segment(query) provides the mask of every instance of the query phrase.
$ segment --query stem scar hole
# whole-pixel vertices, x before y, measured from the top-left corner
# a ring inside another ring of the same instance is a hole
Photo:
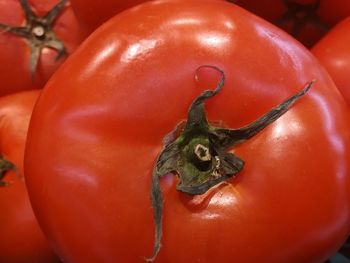
[[[195,147],[194,152],[198,159],[205,162],[206,161],[210,161],[212,157],[211,156],[209,149],[201,144],[197,144]]]
[[[38,25],[34,27],[33,26],[32,32],[34,36],[38,38],[42,38],[44,37],[46,32],[45,33],[45,29],[42,25]]]

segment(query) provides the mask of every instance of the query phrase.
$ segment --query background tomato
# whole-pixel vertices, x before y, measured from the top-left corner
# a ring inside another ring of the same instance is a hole
[[[327,73],[304,47],[287,34],[229,2],[204,1],[154,1],[121,13],[94,32],[48,82],[35,108],[30,126],[25,157],[26,180],[34,210],[43,229],[65,262],[144,262],[144,256],[151,256],[154,239],[153,212],[150,199],[151,175],[156,158],[163,146],[162,139],[185,119],[191,102],[205,89],[215,87],[218,76],[216,70],[206,70],[199,75],[199,83],[194,80],[195,69],[202,65],[215,65],[227,74],[223,91],[206,103],[209,120],[219,122],[226,127],[236,128],[251,122],[288,97],[300,90],[310,79],[316,79],[314,86],[291,110],[255,137],[233,149],[234,153],[245,161],[245,167],[236,177],[200,196],[190,196],[176,191],[177,177],[170,174],[160,180],[164,195],[163,246],[155,262],[219,262],[318,263],[335,253],[349,234],[350,211],[349,188],[349,117],[346,105]]]
[[[112,17],[120,12],[144,2],[148,0],[130,0],[124,1],[106,0],[102,1],[88,0],[71,0],[72,7],[76,15],[84,26],[86,26],[89,30],[91,32],[101,25],[106,21]]]
[[[40,50],[38,48],[38,40],[46,40],[52,44],[53,37],[51,33],[45,35],[41,35],[43,28],[39,29],[39,35],[34,36],[35,27],[39,28],[41,24],[37,22],[33,24],[33,29],[29,29],[28,37],[35,39],[35,42],[29,42],[28,38],[22,37],[12,33],[4,26],[0,26],[1,33],[0,34],[0,80],[1,86],[0,91],[0,95],[12,93],[25,89],[30,89],[42,87],[64,60],[66,56],[74,51],[84,38],[86,33],[78,23],[68,1],[53,22],[53,31],[65,47],[67,54],[57,59],[58,52],[51,48],[45,47]],[[27,20],[25,16],[19,0],[0,0],[0,23],[4,25],[9,25],[15,27],[24,27]],[[60,0],[33,0],[23,1],[21,3],[28,3],[35,15],[42,17],[57,4]],[[40,58],[34,72],[30,67],[30,55],[36,53],[30,47],[30,43],[34,43],[33,45],[40,54]]]
[[[305,45],[309,47],[313,46],[331,27],[346,17],[350,15],[350,2],[346,0],[262,0],[258,1],[252,0],[237,0],[235,1],[231,1],[273,23],[291,34]]]
[[[9,263],[47,263],[60,262],[51,250],[42,232],[39,227],[31,207],[25,186],[23,176],[23,161],[24,149],[29,121],[34,104],[39,95],[39,91],[28,91],[3,97],[0,98],[0,150],[1,156],[13,163],[16,167],[17,173],[12,170],[6,172],[2,182],[11,183],[7,186],[0,186],[0,223],[1,227],[0,244],[0,262]]]
[[[341,22],[336,26],[327,34],[311,49],[312,53],[316,56],[331,75],[336,85],[342,94],[349,105],[350,105],[350,76],[349,72],[350,68],[350,48],[347,44],[350,40],[349,29],[350,31],[350,17]]]

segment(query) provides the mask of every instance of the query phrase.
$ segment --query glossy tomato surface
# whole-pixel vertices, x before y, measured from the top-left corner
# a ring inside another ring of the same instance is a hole
[[[311,50],[313,54],[317,57],[330,74],[334,81],[336,85],[342,94],[349,105],[350,105],[350,76],[349,72],[350,68],[350,48],[348,44],[350,40],[349,29],[350,31],[350,18],[347,18],[338,24],[315,45]]]
[[[85,32],[79,24],[68,2],[54,21],[53,26],[53,30],[58,38],[64,43],[67,54],[59,59],[55,59],[58,55],[57,51],[46,47],[41,50],[40,54],[40,58],[34,74],[30,71],[30,58],[31,50],[29,42],[27,38],[21,37],[5,30],[0,29],[0,80],[1,86],[0,91],[0,95],[8,94],[27,89],[41,88],[62,63],[68,55],[73,52],[85,37]],[[0,23],[16,27],[24,27],[26,20],[23,10],[18,0],[0,0]],[[57,4],[60,0],[28,0],[29,5],[35,14],[42,17]]]
[[[150,198],[152,172],[157,156],[164,146],[163,138],[186,118],[191,103],[203,90],[215,87],[219,76],[215,70],[206,69],[199,72],[197,82],[194,77],[197,68],[202,65],[217,66],[225,72],[226,78],[222,91],[206,103],[208,119],[225,127],[238,128],[253,121],[288,97],[299,91],[312,79],[316,80],[311,90],[284,115],[256,136],[231,150],[246,162],[243,170],[235,177],[202,195],[192,196],[176,191],[177,176],[170,174],[160,179],[164,198],[162,247],[155,262],[215,262],[318,263],[324,261],[339,248],[349,233],[349,159],[349,118],[344,101],[330,78],[314,57],[300,44],[281,30],[240,8],[227,2],[207,1],[154,1],[121,13],[98,29],[59,70],[49,81],[36,105],[30,126],[25,157],[25,168],[30,197],[40,224],[65,262],[144,262],[144,257],[151,256],[154,239],[153,211]]]
[[[312,46],[329,30],[337,23],[346,17],[350,15],[350,2],[346,0],[261,0],[257,1],[253,0],[234,0],[233,2],[261,17],[275,24],[289,33],[308,47]]]
[[[89,0],[71,0],[72,7],[76,15],[79,19],[91,32],[101,25],[106,21],[115,15],[127,9],[147,1],[148,0],[129,0],[125,1],[105,0],[101,1]]]
[[[0,186],[0,223],[1,227],[0,244],[0,262],[9,263],[47,263],[60,262],[54,254],[39,227],[30,204],[23,176],[23,162],[24,150],[28,127],[30,118],[34,104],[40,92],[36,90],[18,93],[0,98],[0,148],[1,156],[15,165],[17,172],[9,171],[4,176],[3,181],[10,184],[6,186]]]

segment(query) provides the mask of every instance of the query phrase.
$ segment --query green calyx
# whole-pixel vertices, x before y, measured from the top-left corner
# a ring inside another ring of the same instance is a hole
[[[282,0],[287,10],[280,18],[274,21],[275,24],[282,26],[288,23],[288,22],[292,22],[291,26],[292,26],[290,33],[295,37],[299,36],[304,27],[308,24],[311,24],[323,32],[327,32],[330,29],[328,24],[324,22],[320,18],[317,12],[321,4],[321,0],[317,0],[310,3],[298,3],[298,1],[290,0]]]
[[[7,160],[2,156],[0,156],[0,187],[5,186],[7,186],[11,183],[3,180],[7,172],[11,170],[16,171],[15,165],[9,161]]]
[[[219,127],[211,126],[207,120],[204,105],[206,100],[215,96],[223,88],[225,77],[224,72],[220,69],[214,66],[205,65],[198,68],[195,75],[196,79],[199,70],[203,68],[211,68],[219,72],[222,76],[220,81],[214,90],[206,90],[194,100],[188,111],[188,117],[184,127],[180,132],[179,136],[168,141],[156,160],[152,176],[151,197],[152,205],[154,213],[155,231],[155,239],[152,257],[145,258],[146,261],[151,262],[155,260],[160,250],[162,234],[162,222],[163,200],[160,185],[160,178],[165,175],[171,173],[176,174],[179,179],[177,186],[177,190],[190,195],[198,195],[203,194],[213,187],[225,181],[234,176],[244,168],[244,161],[228,150],[237,145],[254,136],[289,110],[291,106],[303,96],[311,87],[314,81],[311,81],[299,92],[290,97],[253,122],[241,128],[235,129],[227,129]]]
[[[30,6],[27,0],[19,0],[20,3],[25,16],[26,22],[24,26],[20,26],[16,27],[5,24],[0,23],[0,30],[7,32],[26,39],[30,50],[30,56],[29,67],[32,78],[35,74],[40,57],[42,49],[45,47],[47,47],[57,51],[56,61],[68,54],[62,41],[58,38],[53,30],[53,26],[56,19],[59,15],[63,9],[68,0],[62,0],[58,3],[42,17],[36,15]]]

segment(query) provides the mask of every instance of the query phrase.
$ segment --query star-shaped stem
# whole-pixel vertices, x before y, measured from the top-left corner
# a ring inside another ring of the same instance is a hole
[[[0,187],[5,186],[7,186],[11,183],[3,180],[7,172],[11,170],[15,171],[18,174],[17,170],[14,164],[7,160],[2,156],[0,156]]]
[[[216,185],[232,177],[242,170],[244,166],[244,161],[232,153],[227,150],[254,136],[289,110],[291,106],[303,96],[310,88],[314,81],[311,81],[299,92],[290,97],[251,123],[241,128],[235,129],[227,129],[219,127],[211,126],[207,120],[204,105],[205,101],[215,96],[223,88],[225,77],[224,72],[218,68],[213,66],[204,65],[198,68],[195,75],[196,77],[199,70],[205,67],[214,69],[220,73],[222,77],[215,90],[206,90],[194,100],[188,112],[188,117],[185,125],[181,131],[179,136],[168,142],[157,158],[152,174],[151,199],[154,213],[155,231],[155,239],[152,257],[144,259],[148,262],[154,261],[161,248],[163,199],[160,187],[160,178],[169,173],[177,174],[179,178],[177,186],[177,190],[191,195],[198,195],[203,194]]]
[[[299,35],[303,27],[308,23],[312,23],[318,28],[325,32],[329,29],[328,25],[322,22],[317,14],[317,10],[320,5],[320,0],[316,0],[315,2],[307,4],[301,4],[294,1],[296,0],[285,0],[283,1],[288,10],[280,18],[274,22],[280,26],[292,20],[292,28],[291,33],[295,38]]]
[[[25,16],[26,21],[24,26],[18,26],[18,27],[0,23],[0,30],[7,32],[26,39],[30,50],[30,54],[29,69],[32,77],[34,77],[40,57],[42,49],[45,47],[47,47],[57,51],[56,61],[67,54],[67,52],[63,42],[58,38],[53,30],[53,27],[55,20],[59,15],[63,9],[65,5],[68,0],[62,0],[59,2],[50,10],[43,16],[39,16],[35,14],[28,2],[28,0],[20,0],[20,3]]]

